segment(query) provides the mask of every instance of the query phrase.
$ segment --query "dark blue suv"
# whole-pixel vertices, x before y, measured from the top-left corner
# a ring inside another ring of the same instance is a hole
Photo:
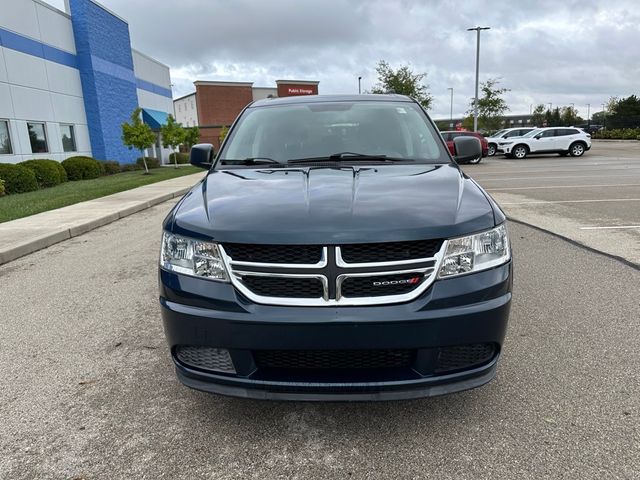
[[[209,169],[208,175],[177,203],[165,220],[159,268],[160,300],[164,327],[179,380],[189,387],[233,396],[272,399],[327,400],[376,400],[410,398],[444,394],[480,386],[494,377],[508,321],[512,284],[512,261],[504,214],[489,195],[457,166],[428,114],[411,98],[395,95],[293,97],[262,100],[249,105],[239,116],[216,156],[210,144],[193,146],[190,163]],[[480,142],[472,136],[455,139],[456,161],[479,157]]]

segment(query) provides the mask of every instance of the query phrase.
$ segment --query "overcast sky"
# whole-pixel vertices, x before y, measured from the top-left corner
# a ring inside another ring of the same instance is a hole
[[[454,116],[464,113],[474,92],[476,36],[465,29],[478,25],[492,28],[481,34],[480,80],[499,77],[503,85],[511,90],[506,97],[513,114],[528,113],[531,104],[575,105],[586,118],[588,102],[592,113],[612,96],[640,95],[640,11],[637,1],[508,1],[321,0],[254,0],[101,0],[105,6],[129,21],[133,47],[171,66],[174,98],[194,91],[193,80],[253,81],[255,86],[273,86],[276,79],[318,80],[320,93],[357,93],[357,77],[362,76],[363,91],[377,83],[375,65],[382,58],[395,67],[407,64],[416,72],[426,72],[434,102],[431,113],[434,118],[448,118],[450,103],[448,87],[454,88]],[[64,0],[47,0],[62,9]]]

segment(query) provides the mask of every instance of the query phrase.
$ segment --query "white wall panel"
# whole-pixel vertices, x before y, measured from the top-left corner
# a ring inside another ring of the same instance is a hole
[[[12,84],[43,89],[48,89],[47,74],[45,66],[45,60],[40,58],[5,48],[4,53],[8,82]]]
[[[173,113],[173,103],[172,99],[145,90],[137,89],[138,103],[141,108],[146,108],[174,114]]]
[[[74,124],[78,123],[85,124],[87,123],[84,108],[83,99],[78,97],[55,93],[51,93],[51,101],[53,105],[53,119],[58,122]]]
[[[86,124],[84,125],[80,124],[75,126],[76,142],[76,146],[79,153],[90,155],[91,151],[90,140],[88,128]]]
[[[40,37],[42,42],[75,54],[75,45],[73,31],[71,21],[68,17],[43,5],[36,4],[37,17],[39,25]]]
[[[79,71],[76,69],[45,60],[49,89],[53,92],[62,93],[69,95],[73,95],[78,97],[82,97],[82,86]]]
[[[10,92],[10,86],[5,83],[0,83],[0,118],[10,119],[14,117],[15,115],[12,102],[12,98]]]
[[[6,70],[4,56],[4,47],[0,47],[0,82],[8,82],[7,72]]]
[[[40,36],[36,13],[36,3],[30,0],[0,0],[0,27],[31,37],[35,39],[39,40]]]
[[[170,89],[170,71],[168,67],[133,50],[132,52],[134,67],[134,72],[136,77],[166,88]]]
[[[46,91],[14,85],[10,85],[10,89],[13,100],[15,114],[15,118],[23,120],[54,121],[54,117],[50,93]]]

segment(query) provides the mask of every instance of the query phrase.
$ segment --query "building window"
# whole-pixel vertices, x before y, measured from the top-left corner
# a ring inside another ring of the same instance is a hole
[[[77,152],[76,144],[74,126],[72,125],[64,125],[60,124],[61,134],[61,138],[64,152]]]
[[[8,121],[0,120],[0,154],[12,154],[12,148],[10,136],[9,131],[9,126]]]
[[[28,131],[31,147],[32,153],[44,153],[48,152],[48,148],[45,130],[45,123],[27,123]]]

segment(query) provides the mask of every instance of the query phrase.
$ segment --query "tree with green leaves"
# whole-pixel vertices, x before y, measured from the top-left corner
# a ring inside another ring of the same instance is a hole
[[[219,134],[219,137],[218,137],[220,145],[222,144],[228,133],[229,129],[227,126],[223,126]]]
[[[146,175],[149,172],[144,153],[144,150],[151,147],[156,142],[156,135],[149,126],[142,121],[141,115],[142,109],[138,107],[134,111],[131,116],[131,123],[123,123],[121,127],[122,129],[122,142],[130,149],[136,149],[140,151],[143,161]]]
[[[539,104],[533,109],[532,113],[531,124],[537,127],[541,127],[545,121],[545,107],[543,104]]]
[[[408,96],[413,98],[426,109],[430,109],[433,99],[429,92],[429,85],[422,82],[427,77],[426,73],[415,74],[408,66],[402,66],[395,71],[385,60],[380,60],[376,68],[379,84],[372,88],[371,93],[381,94],[388,93],[394,93]]]
[[[502,127],[504,120],[504,115],[509,109],[503,96],[509,89],[499,87],[500,80],[490,78],[480,84],[481,94],[478,99],[478,128],[482,130],[491,131],[496,130]],[[470,103],[470,108],[467,113],[472,115],[474,111],[474,99]]]
[[[200,135],[199,128],[196,126],[188,128],[185,129],[185,136],[184,143],[188,146],[189,150],[193,145],[198,144],[200,139]]]
[[[583,119],[578,115],[578,111],[572,106],[564,107],[560,108],[561,126],[574,126],[583,122]]]
[[[611,98],[607,105],[607,121],[609,128],[625,128],[640,127],[640,99],[635,95],[631,95],[628,97],[620,99],[616,97]]]
[[[167,123],[161,126],[160,131],[162,138],[164,148],[171,148],[174,152],[174,158],[175,168],[178,168],[176,148],[185,141],[185,131],[181,124],[175,121],[173,115],[169,114],[167,118]]]

